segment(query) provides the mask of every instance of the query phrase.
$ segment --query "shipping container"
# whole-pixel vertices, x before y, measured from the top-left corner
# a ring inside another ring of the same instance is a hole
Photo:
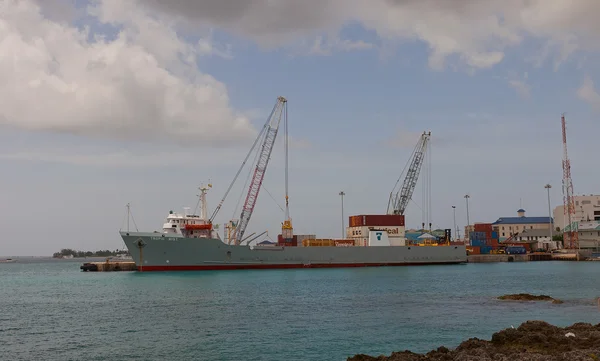
[[[340,240],[342,239],[338,240],[334,240],[334,243],[336,247],[354,246],[356,241],[349,239]]]
[[[468,246],[466,249],[468,254],[471,254],[475,255],[480,254],[480,247],[472,246]]]
[[[481,232],[492,231],[492,224],[490,223],[478,223],[474,224],[474,230],[477,232]]]
[[[349,219],[349,226],[352,227],[357,227],[361,226],[361,217],[359,216],[350,216]]]
[[[469,238],[473,240],[473,239],[480,240],[484,240],[488,238],[485,232],[470,232],[469,234]]]
[[[481,247],[480,248],[480,254],[490,254],[492,249],[492,247],[490,246],[483,246]]]
[[[497,231],[493,231],[491,235],[492,240],[493,239],[497,239],[495,240],[499,239],[499,233]]]
[[[405,215],[388,215],[384,214],[382,215],[365,215],[349,216],[349,223],[350,227],[367,226],[405,226]]]
[[[289,239],[284,239],[282,234],[279,234],[278,236],[278,240],[277,244],[280,246],[297,246],[298,244],[298,239],[297,235],[294,235],[293,238]]]
[[[518,246],[509,246],[507,247],[506,248],[506,253],[509,254],[526,254],[527,252],[525,248],[526,247]]]
[[[330,247],[335,246],[335,243],[333,239],[306,239],[302,241],[302,245],[305,247]]]
[[[473,239],[475,240],[471,240],[471,245],[480,247],[484,246],[488,246],[489,245],[487,241],[485,240],[481,240]]]
[[[388,233],[388,237],[392,238],[395,237],[405,237],[405,226],[397,226],[393,227],[389,226],[361,226],[359,227],[347,227],[346,232],[346,236],[349,238],[368,237],[370,231],[385,231]]]

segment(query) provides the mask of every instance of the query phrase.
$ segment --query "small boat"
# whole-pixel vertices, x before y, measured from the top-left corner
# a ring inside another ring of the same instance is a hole
[[[0,259],[0,263],[12,263],[16,262],[16,260],[11,258],[7,258],[5,259]]]

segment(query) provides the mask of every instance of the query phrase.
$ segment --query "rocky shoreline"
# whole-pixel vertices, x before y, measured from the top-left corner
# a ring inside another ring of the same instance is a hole
[[[472,338],[463,342],[455,349],[451,350],[443,346],[426,354],[417,354],[409,351],[395,352],[388,356],[383,356],[376,357],[360,354],[347,358],[348,361],[485,361],[558,361],[600,360],[600,324],[578,323],[563,328],[552,325],[542,321],[526,321],[517,328],[510,328],[494,333],[490,341]]]

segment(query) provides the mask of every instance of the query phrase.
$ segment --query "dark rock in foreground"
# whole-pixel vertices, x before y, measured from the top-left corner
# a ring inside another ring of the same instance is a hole
[[[497,298],[501,300],[525,301],[552,301],[552,303],[559,304],[563,303],[563,301],[556,299],[546,295],[538,295],[540,296],[522,293],[520,294],[512,294],[500,296]]]
[[[509,328],[493,334],[491,341],[482,340],[473,338],[463,342],[454,350],[450,350],[445,347],[441,347],[426,354],[417,354],[409,351],[395,352],[388,356],[374,357],[360,354],[346,359],[350,361],[488,361],[557,361],[600,360],[600,324],[594,326],[587,323],[577,323],[571,326],[563,328],[554,326],[542,321],[527,321],[515,329]]]

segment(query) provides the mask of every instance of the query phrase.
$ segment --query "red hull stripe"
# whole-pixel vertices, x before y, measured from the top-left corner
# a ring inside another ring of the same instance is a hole
[[[310,268],[337,268],[360,267],[374,267],[397,266],[437,265],[466,263],[467,262],[455,261],[450,262],[430,262],[408,263],[360,263],[338,264],[311,264],[307,265],[301,264],[236,264],[214,265],[187,265],[175,266],[169,265],[137,267],[138,271],[189,271],[212,270],[228,270],[251,269],[287,269]]]

